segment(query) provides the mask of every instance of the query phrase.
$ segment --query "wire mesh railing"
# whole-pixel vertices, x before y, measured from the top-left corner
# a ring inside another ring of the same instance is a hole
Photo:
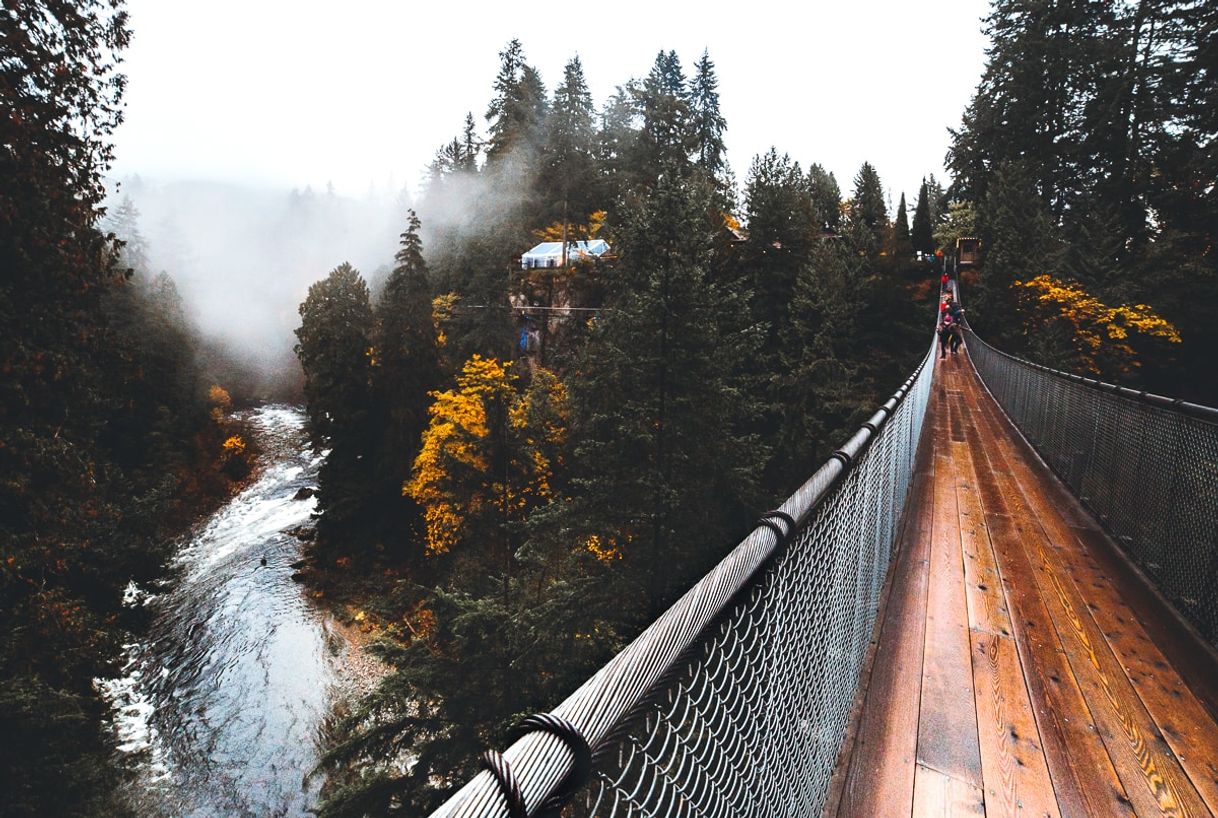
[[[913,471],[933,373],[933,347],[899,391],[780,508],[763,516],[757,528],[681,599],[547,717],[534,720],[504,754],[488,753],[487,767],[432,815],[446,818],[557,815],[557,805],[573,794],[565,814],[617,818],[628,816],[814,816],[822,810],[854,700]]]
[[[1212,645],[1218,646],[1218,409],[1140,392],[1040,366],[997,350],[966,329],[970,357],[988,389],[1040,456],[1160,590]]]

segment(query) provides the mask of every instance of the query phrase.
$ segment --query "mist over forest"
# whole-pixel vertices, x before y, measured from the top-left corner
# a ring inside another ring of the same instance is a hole
[[[332,188],[280,189],[210,181],[170,180],[133,176],[107,182],[107,209],[111,228],[128,244],[128,253],[144,254],[150,276],[165,272],[174,280],[186,313],[206,345],[220,352],[247,377],[239,377],[250,398],[298,399],[300,372],[294,349],[293,331],[299,324],[298,308],[310,286],[338,264],[348,260],[375,284],[387,274],[410,200],[408,190],[371,186],[360,199],[338,195]],[[135,236],[116,214],[127,199],[138,213]]]

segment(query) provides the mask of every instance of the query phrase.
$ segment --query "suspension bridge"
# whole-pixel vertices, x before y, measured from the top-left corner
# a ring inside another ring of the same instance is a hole
[[[569,816],[1089,816],[1218,816],[1218,411],[1057,372],[1006,355],[967,330],[961,354],[938,361],[934,346],[902,387],[784,505],[762,516],[755,530],[655,623],[554,710],[525,720],[506,752],[488,751],[480,773],[434,814],[443,818]]]

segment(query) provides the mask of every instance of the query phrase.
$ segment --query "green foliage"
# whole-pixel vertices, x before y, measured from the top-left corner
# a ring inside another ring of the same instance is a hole
[[[726,169],[724,136],[726,122],[719,109],[718,81],[714,64],[710,59],[708,52],[704,51],[695,68],[695,73],[690,85],[690,105],[691,125],[696,163],[713,179],[721,184],[725,181],[723,175]]]
[[[993,43],[986,70],[948,153],[955,198],[976,202],[979,233],[986,253],[981,282],[989,329],[1015,343],[1048,330],[1037,317],[1007,311],[1014,299],[1002,294],[1016,277],[1046,274],[1079,283],[1105,303],[1140,302],[1162,307],[1163,316],[1181,329],[1183,341],[1175,363],[1165,357],[1136,373],[1130,385],[1147,385],[1206,402],[1218,401],[1218,389],[1201,364],[1202,351],[1218,345],[1218,329],[1204,319],[1217,267],[1212,233],[1218,217],[1213,190],[1218,181],[1214,144],[1218,132],[1213,75],[1218,17],[1212,4],[1196,0],[1048,4],[1034,0],[997,0],[985,24]],[[1028,250],[1021,259],[1005,220],[1011,215],[1035,231],[1022,239]],[[1194,271],[1186,278],[1173,274],[1182,268]]]
[[[920,187],[909,237],[914,250],[926,253],[933,253],[935,249],[935,238],[933,234],[933,226],[930,208],[930,195],[926,181],[924,179]]]
[[[760,447],[744,430],[757,413],[755,401],[743,387],[740,374],[761,340],[758,326],[739,331],[738,316],[747,310],[747,292],[732,291],[707,275],[714,226],[706,218],[712,191],[699,181],[683,181],[675,171],[663,174],[653,194],[625,217],[618,233],[622,256],[609,299],[613,309],[597,319],[576,368],[580,375],[572,385],[578,425],[574,430],[578,483],[572,508],[586,539],[594,537],[620,551],[632,589],[622,589],[621,595],[651,617],[714,560],[755,501]]]
[[[109,139],[120,122],[124,78],[116,69],[130,35],[123,3],[90,0],[69,4],[33,1],[3,11],[5,48],[0,67],[0,282],[0,611],[0,788],[4,815],[104,815],[119,812],[108,803],[118,778],[100,722],[104,709],[91,685],[93,677],[110,673],[123,638],[118,620],[121,590],[130,580],[148,580],[160,572],[172,536],[202,504],[230,489],[219,469],[224,426],[208,417],[203,371],[195,356],[196,342],[167,274],[151,278],[136,209],[125,200],[104,223],[102,176],[112,157]],[[107,223],[119,236],[103,233],[98,224]]]
[[[382,539],[397,540],[398,550],[409,549],[410,540],[418,535],[417,510],[401,489],[419,449],[420,439],[428,421],[429,393],[440,386],[443,375],[432,317],[429,275],[419,234],[421,224],[414,210],[410,210],[392,271],[374,311],[375,322],[371,420],[381,439],[374,452],[376,496],[373,512]]]
[[[832,172],[826,172],[822,166],[814,163],[809,169],[808,179],[814,212],[819,226],[831,232],[835,232],[840,228],[842,211],[840,189]]]
[[[854,190],[850,206],[850,217],[854,239],[857,243],[861,243],[868,253],[875,253],[883,246],[885,233],[888,227],[888,219],[882,184],[874,167],[868,162],[864,162],[854,180]]]
[[[319,473],[318,509],[323,513],[317,530],[322,546],[341,538],[363,545],[367,542],[366,522],[373,478],[373,448],[376,438],[371,422],[371,381],[373,317],[368,289],[358,271],[345,262],[333,270],[327,278],[312,285],[304,302],[300,305],[301,325],[296,331],[296,351],[305,374],[304,391],[307,403],[310,434],[316,444],[331,449]]]
[[[691,126],[692,114],[686,79],[675,51],[662,52],[658,54],[651,70],[638,90],[637,103],[641,124],[632,159],[638,178],[649,189],[655,186],[664,172],[675,172],[683,177],[687,173],[693,141]]]
[[[902,193],[893,225],[891,254],[899,258],[907,258],[913,250],[904,193]]]
[[[745,191],[745,205],[748,222],[748,240],[743,249],[742,265],[751,275],[752,304],[751,311],[755,321],[766,327],[765,354],[771,355],[777,346],[780,326],[790,303],[796,276],[820,234],[818,215],[807,182],[798,164],[772,147],[766,154],[756,157],[750,169]]]
[[[428,404],[428,422],[415,446],[405,492],[422,513],[424,531],[401,553],[403,582],[367,607],[385,612],[381,654],[393,670],[342,724],[325,763],[332,775],[321,812],[326,816],[417,814],[431,809],[467,778],[481,749],[502,744],[505,731],[525,713],[552,708],[720,558],[764,506],[793,489],[844,434],[906,375],[927,342],[926,315],[905,285],[909,252],[882,261],[878,252],[893,242],[878,174],[867,164],[847,221],[836,179],[817,164],[807,172],[775,148],[753,160],[746,183],[743,228],[732,211],[733,183],[725,161],[715,67],[704,53],[688,82],[675,52],[661,52],[643,82],[628,81],[607,101],[597,130],[579,60],[571,60],[545,114],[518,42],[501,53],[485,167],[465,160],[475,139],[458,135],[438,157],[424,199],[431,295],[444,294],[442,360],[455,369],[447,389],[404,376],[432,360],[405,367],[388,408],[392,315],[413,334],[423,319],[417,295],[380,303],[372,373],[373,427],[394,411],[401,437],[382,449],[406,452],[420,406]],[[536,237],[583,236],[582,222],[593,209],[618,258],[600,264],[523,273],[506,265]],[[586,308],[544,321],[545,352],[506,362],[513,336],[508,301]],[[405,233],[396,276],[421,293],[426,276],[416,226]],[[387,467],[371,491],[385,493]],[[388,499],[367,512],[382,515]]]
[[[594,107],[580,61],[576,56],[565,66],[563,82],[555,92],[550,112],[549,126],[540,185],[542,197],[551,200],[550,217],[582,222],[599,205],[594,152]]]

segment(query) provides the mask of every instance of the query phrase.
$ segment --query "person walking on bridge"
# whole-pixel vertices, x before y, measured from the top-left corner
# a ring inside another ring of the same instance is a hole
[[[951,341],[954,329],[954,322],[950,313],[951,312],[943,311],[937,333],[940,345],[940,360],[945,358]]]

